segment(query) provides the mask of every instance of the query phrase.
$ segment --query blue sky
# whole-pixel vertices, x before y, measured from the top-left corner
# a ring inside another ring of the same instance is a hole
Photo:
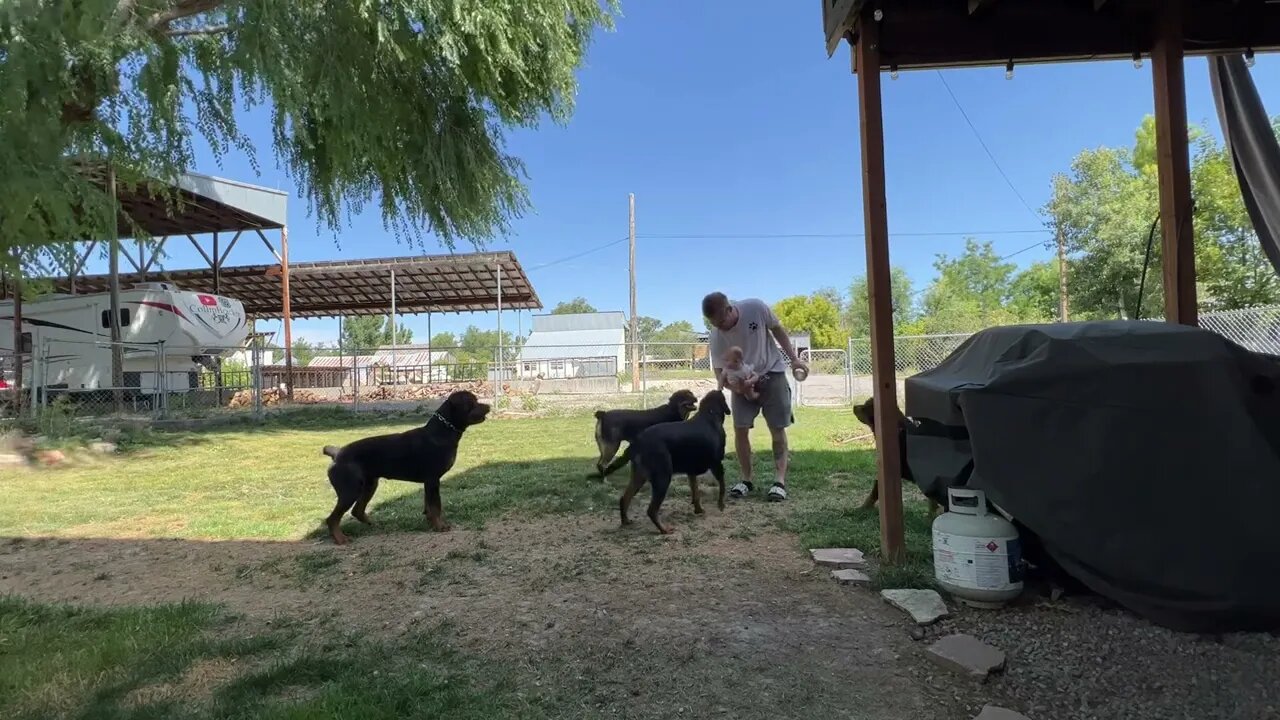
[[[513,223],[513,234],[489,247],[515,251],[546,307],[580,295],[602,310],[628,310],[626,241],[566,262],[559,260],[623,239],[627,232],[627,193],[636,193],[639,314],[698,323],[699,300],[710,289],[772,301],[828,285],[844,289],[864,268],[856,85],[845,44],[829,60],[825,54],[819,10],[807,4],[784,12],[776,2],[629,1],[615,31],[600,34],[582,71],[575,115],[568,124],[512,133],[508,150],[526,161],[534,211]],[[998,252],[1014,253],[1047,238],[1042,223],[1006,184],[934,71],[917,71],[884,82],[891,262],[905,267],[919,289],[932,277],[934,255],[960,251],[964,232],[993,243]],[[1052,179],[1085,147],[1132,144],[1134,130],[1153,104],[1149,61],[1140,70],[1125,62],[1018,67],[1011,82],[1002,67],[944,71],[947,83],[1017,191],[1035,211],[1046,202]],[[377,209],[356,217],[336,236],[307,214],[306,202],[294,194],[290,201],[290,256],[296,261],[412,254],[383,229]],[[195,170],[292,191],[293,184],[275,165],[265,113],[245,116],[245,127],[256,142],[263,172],[259,177],[240,155],[225,156],[220,165],[201,150]],[[1187,62],[1188,118],[1218,132],[1205,59]],[[1280,113],[1280,57],[1259,56],[1252,73],[1270,113]],[[496,326],[495,315],[434,315],[433,331]],[[337,320],[302,320],[294,322],[294,336],[330,342],[337,337]],[[191,246],[174,243],[164,264],[172,270],[203,264]],[[242,243],[228,260],[232,264],[266,263],[271,259],[260,243]],[[1023,264],[1050,257],[1038,247],[1015,256]],[[403,319],[425,341],[426,317]],[[805,239],[775,239],[760,235],[826,235]],[[503,328],[517,327],[515,313],[507,312]]]

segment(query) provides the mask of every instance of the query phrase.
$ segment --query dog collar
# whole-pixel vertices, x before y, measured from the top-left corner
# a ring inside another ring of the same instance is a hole
[[[461,431],[437,412],[435,412],[432,417],[445,425],[445,426],[458,433],[461,434]]]

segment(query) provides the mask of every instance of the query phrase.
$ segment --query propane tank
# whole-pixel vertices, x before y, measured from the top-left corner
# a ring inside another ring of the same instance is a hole
[[[1022,593],[1021,551],[1018,533],[1015,527],[1001,516],[988,513],[985,493],[980,490],[964,488],[949,488],[949,510],[935,519],[932,530],[935,577],[940,586],[968,606],[992,609],[999,608]]]

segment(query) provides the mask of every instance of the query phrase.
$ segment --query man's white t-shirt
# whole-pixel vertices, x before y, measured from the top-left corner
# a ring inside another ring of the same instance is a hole
[[[760,375],[771,372],[785,372],[787,367],[784,358],[769,329],[779,325],[778,319],[767,304],[757,299],[745,299],[731,303],[737,308],[739,316],[736,325],[726,332],[712,327],[709,338],[711,362],[713,369],[723,369],[722,357],[730,347],[737,346],[743,350],[743,362],[752,365]]]

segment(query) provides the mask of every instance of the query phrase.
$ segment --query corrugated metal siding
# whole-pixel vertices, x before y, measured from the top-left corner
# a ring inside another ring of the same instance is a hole
[[[622,358],[625,354],[625,332],[622,328],[593,330],[576,330],[552,332],[535,331],[529,336],[521,349],[520,360],[527,361],[572,358],[607,357]]]
[[[380,347],[373,355],[374,364],[381,365],[416,366],[437,365],[451,363],[450,355],[445,351],[432,351],[426,346],[413,346],[405,345],[393,349],[389,346]]]

